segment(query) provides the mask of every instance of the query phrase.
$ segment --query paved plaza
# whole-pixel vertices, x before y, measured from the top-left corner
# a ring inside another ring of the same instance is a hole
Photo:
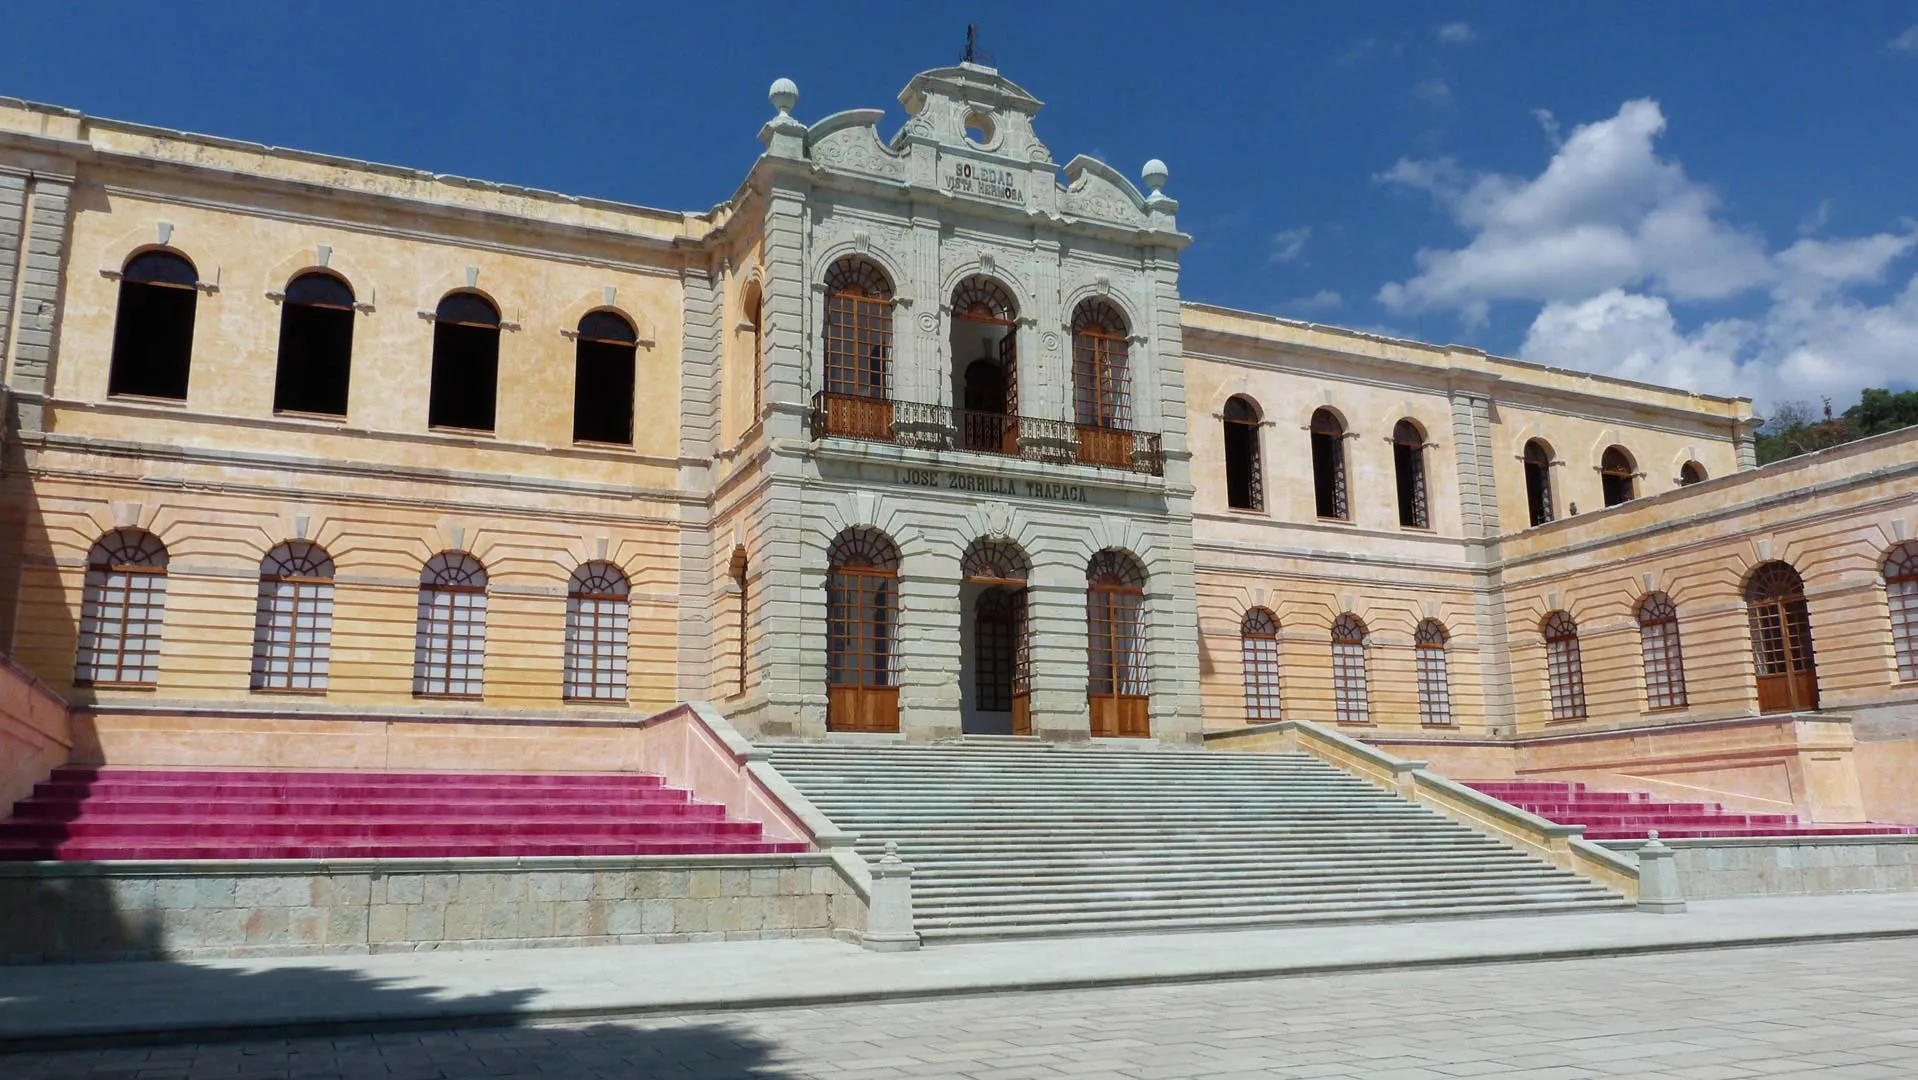
[[[562,1025],[114,1049],[0,1057],[0,1074],[14,1080],[78,1077],[172,1078],[381,1077],[390,1080],[477,1077],[723,1078],[1077,1078],[1291,1077],[1429,1080],[1477,1076],[1563,1080],[1610,1077],[1734,1080],[1745,1077],[1908,1078],[1918,1075],[1918,941],[1905,939],[1115,989],[1022,993]]]

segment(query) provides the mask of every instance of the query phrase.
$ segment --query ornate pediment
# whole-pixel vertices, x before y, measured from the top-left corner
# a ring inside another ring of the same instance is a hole
[[[904,179],[907,174],[907,159],[911,151],[896,152],[881,142],[875,126],[885,113],[876,109],[856,109],[839,112],[825,118],[808,128],[806,139],[807,154],[817,165],[837,170],[857,172],[890,179]]]
[[[1060,207],[1063,214],[1131,225],[1143,224],[1147,221],[1146,198],[1124,176],[1102,161],[1080,154],[1065,166],[1065,181],[1061,194]]]

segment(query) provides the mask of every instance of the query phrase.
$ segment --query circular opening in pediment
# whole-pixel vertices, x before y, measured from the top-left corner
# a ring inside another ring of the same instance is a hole
[[[992,117],[989,113],[975,111],[968,114],[964,122],[965,136],[974,145],[985,147],[993,143],[996,133]]]

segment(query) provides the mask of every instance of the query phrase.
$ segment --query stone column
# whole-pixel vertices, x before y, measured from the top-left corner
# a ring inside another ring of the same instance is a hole
[[[961,732],[959,673],[961,619],[959,605],[959,577],[957,560],[923,554],[908,558],[899,577],[900,619],[896,633],[899,652],[900,731],[912,740],[932,740],[957,737]]]
[[[1047,740],[1086,740],[1090,734],[1086,608],[1087,587],[1083,562],[1056,563],[1034,554],[1034,567],[1027,597],[1031,640],[1031,714],[1033,734]]]
[[[16,213],[8,204],[17,196],[20,227],[9,248],[5,224],[0,224],[0,277],[12,277],[17,266],[20,272],[6,296],[7,320],[0,337],[6,344],[6,380],[14,400],[20,432],[43,431],[44,400],[53,391],[55,376],[55,335],[68,242],[68,213],[72,178],[39,173],[25,179],[22,189],[0,184],[0,223]]]

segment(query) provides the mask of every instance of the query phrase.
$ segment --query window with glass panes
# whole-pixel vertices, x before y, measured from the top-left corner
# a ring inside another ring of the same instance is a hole
[[[1266,608],[1252,608],[1242,619],[1241,634],[1244,696],[1247,720],[1274,721],[1281,719],[1278,647],[1278,624],[1275,616]]]
[[[1450,705],[1447,649],[1448,635],[1444,626],[1435,619],[1424,619],[1415,631],[1415,665],[1421,724],[1428,726],[1447,726],[1453,723]]]
[[[1885,560],[1884,570],[1898,676],[1899,680],[1918,681],[1918,542],[1907,541],[1891,549]]]
[[[1579,638],[1576,623],[1567,612],[1559,611],[1548,614],[1542,625],[1542,632],[1545,639],[1551,716],[1554,721],[1583,720],[1587,715]]]
[[[464,552],[443,552],[430,559],[422,571],[417,610],[414,694],[429,697],[479,697],[483,692],[487,572],[474,557]]]
[[[334,563],[326,551],[310,541],[292,541],[278,545],[263,558],[257,598],[251,684],[253,689],[290,692],[323,693],[327,684],[334,597]]]
[[[121,528],[102,536],[91,548],[84,581],[75,684],[99,686],[149,686],[157,684],[169,553],[157,537],[141,529]]]
[[[564,695],[571,700],[624,701],[628,693],[629,582],[624,573],[608,562],[588,562],[575,570],[569,583],[565,648]]]
[[[1341,723],[1370,724],[1366,661],[1366,626],[1354,615],[1347,613],[1339,616],[1332,625],[1331,638],[1335,719]]]
[[[1682,649],[1676,606],[1664,592],[1652,592],[1642,599],[1637,610],[1647,705],[1651,710],[1682,709],[1688,705]]]

